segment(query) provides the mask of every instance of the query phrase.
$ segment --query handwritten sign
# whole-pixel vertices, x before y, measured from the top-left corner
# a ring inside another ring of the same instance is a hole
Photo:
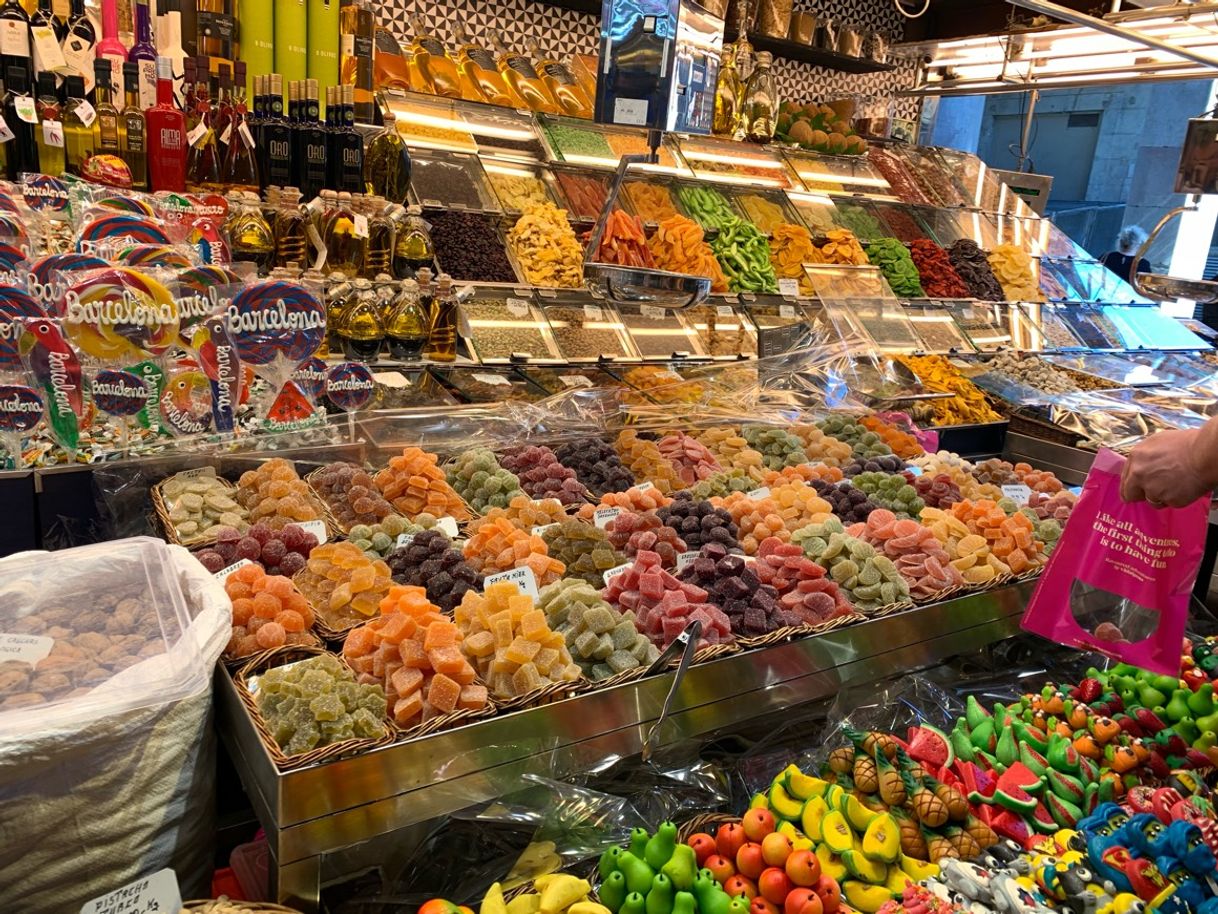
[[[539,593],[536,578],[531,568],[525,566],[488,576],[484,580],[484,591],[493,584],[503,581],[509,581],[517,585],[521,593],[529,596],[535,600],[539,597]]]

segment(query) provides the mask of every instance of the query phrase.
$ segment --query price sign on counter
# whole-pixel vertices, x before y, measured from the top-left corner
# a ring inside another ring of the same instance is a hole
[[[797,279],[792,278],[778,279],[779,293],[784,296],[791,297],[798,297],[799,293],[799,283]]]
[[[80,910],[80,914],[177,914],[182,908],[182,901],[176,875],[173,870],[167,868],[85,903]]]
[[[436,528],[452,539],[457,539],[459,532],[456,520],[448,516],[438,518]]]
[[[1010,484],[1001,486],[1004,497],[1010,498],[1020,506],[1026,506],[1031,494],[1031,490],[1027,485],[1019,484]]]
[[[620,515],[622,509],[615,507],[605,507],[594,510],[594,522],[597,527],[603,529],[618,516]]]
[[[490,585],[502,581],[509,581],[517,585],[521,593],[529,596],[535,600],[539,598],[539,593],[536,578],[531,568],[526,566],[487,576],[484,580],[484,592]]]
[[[602,577],[605,585],[607,586],[611,580],[624,573],[631,567],[631,561],[604,571]]]
[[[46,658],[56,642],[52,637],[24,634],[0,634],[0,660],[14,660],[33,665]]]
[[[296,522],[297,526],[314,535],[317,539],[319,545],[327,542],[328,535],[326,525],[324,521],[319,519],[303,521]]]

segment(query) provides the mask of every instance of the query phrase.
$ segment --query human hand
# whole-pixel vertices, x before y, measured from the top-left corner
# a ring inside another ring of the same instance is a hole
[[[1213,484],[1199,468],[1206,455],[1201,453],[1200,430],[1171,430],[1154,434],[1134,447],[1124,466],[1121,483],[1121,497],[1127,502],[1146,501],[1156,507],[1182,507],[1211,492]]]

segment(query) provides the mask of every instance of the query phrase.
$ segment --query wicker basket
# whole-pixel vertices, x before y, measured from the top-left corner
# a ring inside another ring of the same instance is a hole
[[[216,540],[215,535],[209,531],[193,537],[183,538],[179,535],[174,524],[170,519],[170,510],[162,491],[163,485],[174,476],[170,476],[151,487],[150,496],[155,514],[167,541],[173,544],[195,548],[213,544]],[[237,490],[234,484],[228,480],[217,475],[215,479],[232,494]],[[245,516],[245,509],[241,508],[241,514]]]
[[[694,654],[691,663],[698,664],[707,662],[740,652],[741,648],[735,641],[712,645],[707,645],[698,649]],[[680,655],[674,657],[671,665],[675,667],[680,664]]]
[[[236,901],[223,896],[219,899],[192,900],[183,902],[183,910],[196,914],[302,914],[297,909],[266,902]]]
[[[589,685],[588,681],[582,677],[578,680],[554,682],[511,699],[502,700],[496,699],[496,707],[499,712],[507,712],[530,708],[542,707],[568,698],[587,690]]]
[[[261,650],[257,652],[239,657],[230,657],[226,655],[221,655],[221,660],[230,671],[238,670],[247,664],[251,659],[265,652]],[[321,651],[325,649],[324,641],[313,631],[307,629],[306,633],[310,639],[307,643],[299,645],[290,645],[294,647],[302,647]]]
[[[1046,421],[1013,411],[1009,416],[1009,431],[1015,433],[1074,448],[1079,446],[1080,438],[1077,434],[1064,429]]]
[[[685,843],[695,834],[702,832],[714,835],[721,825],[741,822],[740,817],[724,813],[706,813],[688,819],[679,824],[677,839],[679,843]]]
[[[299,660],[328,653],[320,648],[292,646],[267,650],[250,658],[235,676],[239,696],[273,762],[280,771],[286,771],[361,753],[394,742],[394,732],[387,722],[383,722],[383,734],[377,738],[361,738],[342,741],[291,756],[286,755],[273,737],[248,685],[250,678],[269,669]]]
[[[611,688],[644,678],[649,667],[641,665],[600,680],[588,680],[588,686],[586,691],[592,691]]]

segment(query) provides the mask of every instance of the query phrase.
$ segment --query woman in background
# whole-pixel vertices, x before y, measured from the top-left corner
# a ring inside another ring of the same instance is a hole
[[[1130,225],[1123,228],[1117,237],[1117,250],[1107,253],[1102,259],[1104,266],[1124,280],[1128,282],[1131,276],[1131,269],[1134,256],[1147,239],[1147,233],[1136,225]],[[1137,273],[1149,273],[1151,268],[1149,262],[1145,258],[1138,260]]]

